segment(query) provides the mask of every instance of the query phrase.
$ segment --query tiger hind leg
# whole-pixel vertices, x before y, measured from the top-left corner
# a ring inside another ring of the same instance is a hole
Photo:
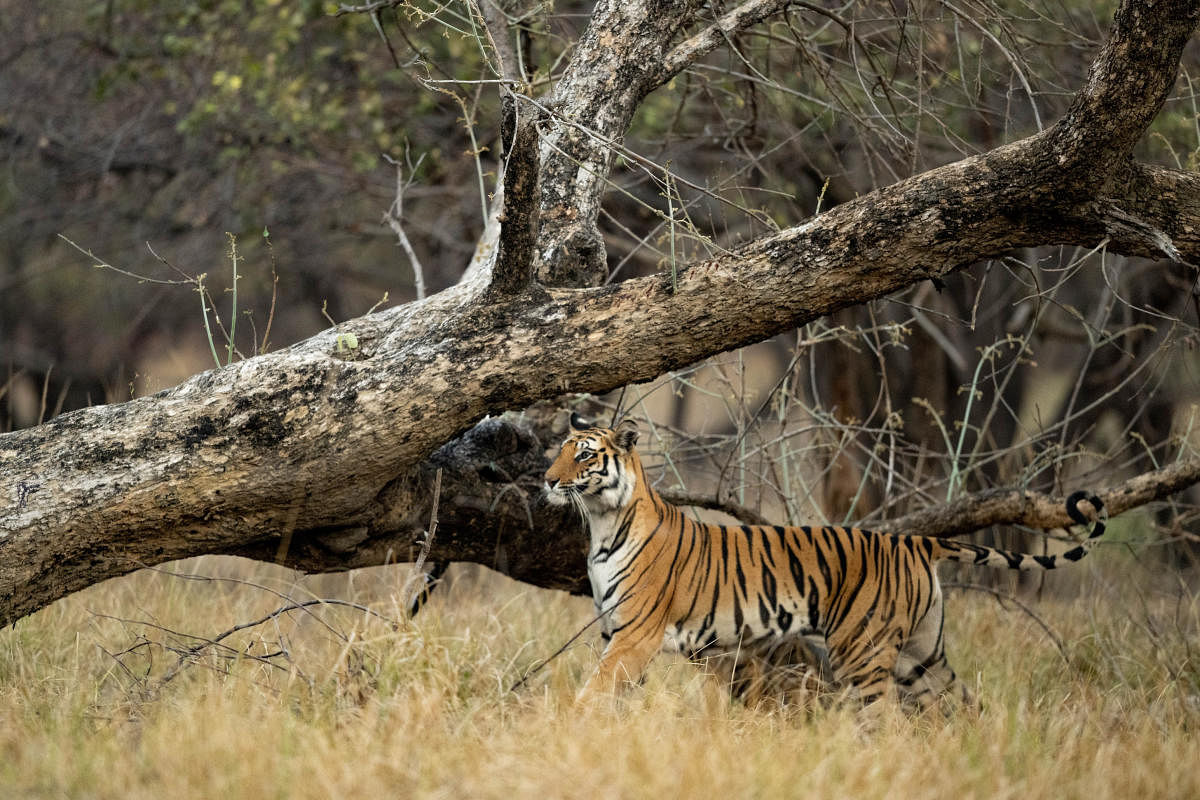
[[[942,632],[943,620],[941,603],[937,602],[917,625],[902,647],[894,669],[894,673],[903,705],[923,711],[936,706],[947,716],[960,708],[979,709],[978,701],[964,684],[960,682],[945,656]]]
[[[945,716],[950,716],[960,708],[978,711],[980,707],[977,699],[964,683],[959,680],[943,654],[939,652],[932,660],[913,664],[904,671],[895,675],[902,704],[922,712],[935,707],[940,709]]]
[[[892,673],[892,669],[884,664],[877,664],[869,667],[863,666],[840,680],[848,697],[862,704],[854,713],[855,723],[859,736],[869,738],[886,729],[890,718],[901,709],[899,688]]]
[[[833,678],[828,655],[823,639],[818,642],[806,637],[793,637],[765,648],[728,651],[703,658],[705,666],[729,691],[731,696],[750,707],[767,707],[812,710],[819,703],[829,699]]]
[[[850,697],[862,703],[865,708],[881,700],[895,704],[899,701],[899,687],[894,676],[895,666],[901,651],[897,644],[887,643],[874,644],[865,641],[858,643],[853,652],[848,654],[835,647],[829,653],[835,681]]]

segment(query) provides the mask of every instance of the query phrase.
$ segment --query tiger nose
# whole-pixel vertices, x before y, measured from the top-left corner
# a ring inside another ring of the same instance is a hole
[[[546,490],[550,491],[554,491],[558,486],[560,482],[558,479],[546,479],[545,486]]]

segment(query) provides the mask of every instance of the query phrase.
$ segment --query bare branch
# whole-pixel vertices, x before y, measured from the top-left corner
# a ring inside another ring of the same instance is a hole
[[[355,13],[374,13],[383,8],[394,7],[402,4],[405,0],[373,0],[373,2],[360,5],[354,5],[340,4],[333,16],[340,16]]]
[[[396,187],[393,202],[383,217],[384,221],[397,237],[398,242],[408,257],[414,273],[414,283],[417,300],[423,300],[426,295],[423,267],[402,225],[403,205],[404,194],[413,181],[405,179],[402,165],[385,153],[383,158],[396,169]],[[416,165],[424,158],[423,154]]]
[[[596,225],[614,156],[602,142],[623,136],[643,98],[658,85],[656,78],[659,65],[681,27],[693,16],[699,0],[599,0],[548,105],[565,118],[586,126],[600,138],[588,136],[569,126],[550,127],[544,136],[537,278],[546,286],[597,286],[604,282],[607,271],[604,244]]]
[[[998,489],[971,494],[951,503],[921,510],[897,519],[870,525],[878,529],[940,537],[950,537],[972,532],[996,525],[1018,525],[1045,530],[1064,527],[1072,524],[1066,512],[1063,500],[1038,493],[1009,489]],[[1117,485],[1096,492],[1109,514],[1113,516],[1168,496],[1200,482],[1200,458],[1180,461],[1167,467],[1137,476]]]
[[[477,7],[485,23],[485,31],[489,39],[489,43],[499,62],[500,73],[502,78],[515,84],[521,84],[525,79],[521,73],[518,60],[509,35],[508,20],[500,0],[472,0],[471,6]]]
[[[655,79],[660,86],[705,55],[728,41],[729,37],[754,25],[794,4],[791,0],[750,0],[723,15],[710,26],[676,46],[664,57],[661,68]]]
[[[1126,158],[1161,108],[1177,77],[1180,55],[1200,19],[1200,0],[1163,0],[1153,3],[1126,1],[1119,6],[1108,38],[1090,68],[1087,81],[1075,98],[1067,114],[1052,130],[1054,157],[1061,165],[1086,162],[1095,174],[1095,185],[1100,185],[1119,161]]]
[[[414,564],[412,575],[401,593],[407,608],[416,609],[422,605],[429,592],[429,579],[424,570],[436,533],[438,524],[438,512],[442,487],[443,470],[438,467],[434,480],[429,525],[420,543],[420,551]]]
[[[672,504],[682,506],[689,506],[719,511],[726,514],[743,523],[755,525],[768,525],[773,524],[756,511],[731,500],[700,496],[669,490],[659,490],[659,495]]]

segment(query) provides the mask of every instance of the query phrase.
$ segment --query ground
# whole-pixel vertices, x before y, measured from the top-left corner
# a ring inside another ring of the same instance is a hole
[[[212,556],[109,581],[56,604],[0,632],[0,795],[8,797],[546,797],[854,797],[1105,798],[1200,797],[1195,738],[1200,728],[1200,604],[1184,585],[1165,585],[1160,566],[1110,546],[1084,564],[1066,582],[1020,596],[1063,642],[1065,657],[1035,618],[982,592],[952,590],[948,606],[948,649],[952,662],[985,702],[984,714],[939,718],[886,714],[874,732],[864,732],[852,709],[772,710],[730,703],[715,682],[684,661],[659,656],[644,686],[630,690],[613,711],[576,709],[570,699],[597,658],[594,628],[515,693],[511,686],[591,619],[590,601],[516,583],[475,568],[458,567],[414,621],[404,621],[404,566],[305,579],[280,568]],[[301,601],[315,596],[359,603],[382,617],[348,606],[312,606],[230,635],[224,653],[209,647],[183,669],[176,654],[232,627],[267,615],[281,604],[279,592]]]

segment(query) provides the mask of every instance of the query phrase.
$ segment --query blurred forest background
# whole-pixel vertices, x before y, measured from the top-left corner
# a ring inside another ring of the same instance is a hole
[[[0,431],[29,426],[70,409],[158,391],[218,362],[291,343],[343,319],[416,297],[415,267],[396,235],[404,231],[430,294],[457,281],[472,256],[496,177],[500,109],[493,58],[470,4],[421,1],[344,14],[335,2],[235,0],[164,4],[135,0],[36,4],[2,0],[0,26]],[[636,389],[624,403],[651,420],[666,482],[697,482],[779,519],[879,520],[988,486],[1026,486],[1058,492],[1143,471],[1189,453],[1197,436],[1196,273],[1186,265],[1120,258],[1100,249],[1029,249],[872,304]],[[1116,3],[1072,0],[877,0],[803,3],[742,34],[646,99],[625,141],[601,220],[611,281],[646,274],[791,224],[877,187],[1040,130],[1062,114],[1106,31]],[[532,97],[546,94],[590,12],[590,3],[501,2]],[[1190,170],[1200,159],[1200,117],[1192,78],[1200,72],[1200,47],[1186,51],[1178,90],[1139,147],[1138,158]],[[1177,503],[1155,512],[1164,540],[1195,542],[1189,508]],[[644,165],[669,165],[674,181]]]

